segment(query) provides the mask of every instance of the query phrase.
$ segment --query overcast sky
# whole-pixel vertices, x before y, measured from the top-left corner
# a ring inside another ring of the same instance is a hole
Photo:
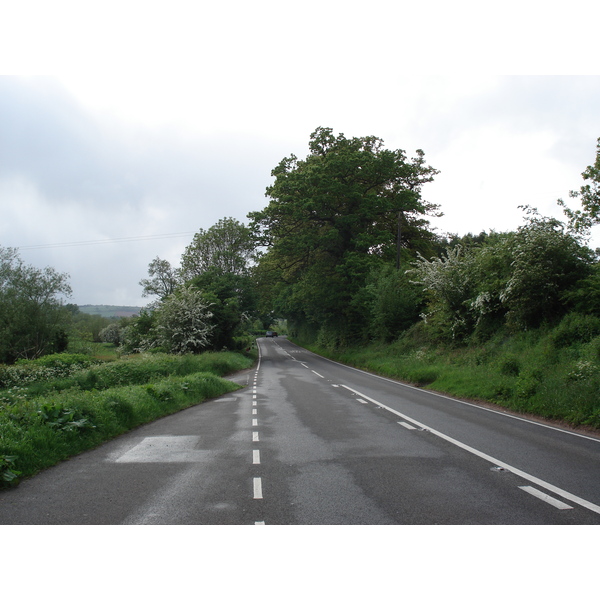
[[[271,170],[287,155],[307,156],[310,132],[322,125],[348,137],[374,135],[383,139],[387,149],[403,148],[410,157],[419,147],[441,175],[422,191],[427,200],[440,204],[445,216],[431,222],[441,232],[511,231],[523,223],[519,204],[531,204],[547,215],[562,216],[555,200],[582,186],[581,172],[594,161],[596,141],[600,134],[600,79],[597,68],[597,21],[592,2],[573,1],[560,10],[552,4],[522,0],[487,9],[482,2],[291,2],[271,1],[206,3],[200,2],[0,2],[0,246],[18,247],[25,262],[69,273],[74,303],[144,305],[139,284],[154,256],[176,263],[195,232],[229,216],[245,222],[247,213],[265,207]]]

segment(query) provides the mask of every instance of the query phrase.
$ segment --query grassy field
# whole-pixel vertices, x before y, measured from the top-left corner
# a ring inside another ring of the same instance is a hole
[[[141,354],[108,361],[101,361],[88,355],[58,354],[31,361],[21,361],[12,367],[0,366],[0,486],[14,485],[21,479],[79,453],[140,425],[239,388],[236,384],[221,377],[253,365],[253,357],[231,352],[208,352],[198,355]]]
[[[418,326],[391,344],[377,344],[349,349],[335,350],[311,346],[305,346],[317,353],[350,365],[395,379],[464,399],[483,400],[520,413],[539,416],[575,426],[581,426],[596,430],[600,430],[600,337],[594,328],[585,329],[585,325],[572,319],[553,329],[529,331],[514,335],[498,335],[485,343],[454,347],[428,342]]]

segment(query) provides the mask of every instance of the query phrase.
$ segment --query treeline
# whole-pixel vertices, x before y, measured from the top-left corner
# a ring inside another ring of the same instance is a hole
[[[295,337],[324,347],[341,348],[377,341],[391,342],[416,325],[430,340],[453,344],[484,340],[501,331],[512,333],[557,324],[568,315],[580,315],[581,326],[600,333],[600,268],[597,255],[585,245],[585,236],[600,219],[600,139],[595,163],[584,170],[581,190],[570,195],[582,205],[575,211],[562,202],[567,222],[539,215],[535,209],[524,207],[524,223],[516,231],[440,236],[432,228],[429,219],[439,213],[439,207],[427,201],[422,189],[438,174],[419,149],[411,159],[403,150],[388,150],[378,137],[347,138],[320,127],[310,135],[308,155],[303,159],[287,156],[272,170],[273,182],[267,189],[268,206],[249,214],[247,225],[226,217],[207,230],[199,230],[176,266],[157,256],[149,265],[148,278],[141,280],[144,295],[153,299],[138,317],[105,323],[91,333],[93,339],[118,344],[124,352],[155,351],[182,353],[247,347],[249,334],[272,327],[276,318],[286,319]],[[85,338],[86,318],[56,299],[70,291],[66,277],[48,269],[42,272],[23,265],[14,250],[1,250],[0,361],[8,362],[63,350],[71,338]]]
[[[380,139],[334,137],[330,129],[318,129],[312,135],[307,159],[287,158],[272,172],[276,182],[266,191],[271,200],[265,210],[250,214],[252,230],[265,248],[254,271],[264,302],[290,321],[297,335],[322,347],[342,347],[378,340],[391,341],[416,324],[434,341],[457,343],[485,339],[503,328],[509,333],[557,323],[572,310],[585,316],[591,324],[600,314],[600,275],[597,255],[585,245],[585,234],[598,219],[600,201],[598,193],[600,144],[595,164],[582,173],[586,184],[571,196],[582,201],[582,210],[572,211],[564,205],[568,223],[539,215],[535,209],[524,207],[524,224],[514,232],[440,237],[433,232],[427,219],[439,209],[423,200],[422,189],[438,172],[425,164],[423,152],[408,161],[403,151],[386,151]]]

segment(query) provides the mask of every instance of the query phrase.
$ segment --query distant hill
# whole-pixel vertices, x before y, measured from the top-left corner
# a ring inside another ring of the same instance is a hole
[[[100,315],[104,317],[128,317],[140,314],[141,307],[129,306],[98,305],[79,305],[78,307],[81,312],[94,315]]]

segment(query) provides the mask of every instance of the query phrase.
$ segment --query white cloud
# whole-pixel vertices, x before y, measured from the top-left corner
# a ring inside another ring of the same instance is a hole
[[[561,214],[554,201],[581,185],[581,171],[594,160],[596,138],[600,136],[600,77],[545,77],[551,73],[597,73],[595,21],[586,12],[590,2],[575,0],[566,8],[530,0],[510,1],[499,7],[472,1],[413,3],[375,0],[367,4],[324,0],[295,3],[274,1],[212,3],[179,1],[23,2],[4,5],[0,32],[0,72],[20,76],[0,79],[0,244],[13,246],[154,236],[142,241],[24,251],[23,257],[69,272],[78,303],[141,303],[139,283],[155,255],[177,262],[187,239],[158,236],[208,228],[226,215],[243,221],[248,212],[264,208],[271,170],[286,155],[306,156],[309,134],[320,125],[349,136],[377,135],[388,148],[403,148],[409,156],[422,147],[429,163],[442,172],[424,191],[429,200],[441,204],[446,216],[434,223],[440,230],[460,233],[511,229],[522,223],[518,204],[532,204],[545,213]]]

